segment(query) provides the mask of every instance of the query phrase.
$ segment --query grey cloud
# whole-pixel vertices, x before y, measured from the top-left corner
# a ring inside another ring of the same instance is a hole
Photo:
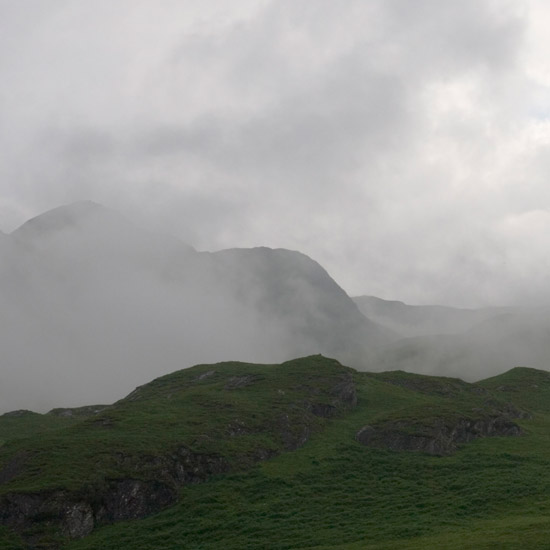
[[[0,376],[0,410],[30,408],[43,410],[59,405],[75,405],[90,402],[111,402],[153,377],[195,364],[231,360],[274,362],[319,352],[340,358],[348,364],[361,364],[378,343],[389,341],[394,335],[362,317],[352,301],[318,264],[298,252],[266,249],[233,249],[213,254],[197,252],[176,239],[145,231],[113,212],[88,201],[58,208],[31,220],[0,241],[0,344],[3,354]]]
[[[517,142],[517,134],[531,135],[530,123],[516,106],[531,94],[529,78],[522,66],[530,23],[523,3],[467,2],[456,4],[425,0],[413,3],[403,0],[360,2],[351,0],[337,5],[331,2],[270,2],[258,5],[236,3],[233,15],[216,16],[214,3],[205,3],[203,18],[177,2],[165,9],[125,3],[96,11],[58,3],[43,12],[38,39],[27,38],[18,61],[27,67],[30,80],[15,71],[13,61],[3,65],[7,75],[15,75],[9,105],[24,109],[15,91],[36,88],[30,97],[43,96],[43,105],[28,105],[36,120],[4,113],[8,122],[0,136],[7,152],[1,164],[4,230],[18,217],[81,198],[91,198],[129,213],[143,222],[207,249],[264,244],[302,250],[321,262],[350,293],[378,293],[415,302],[438,301],[469,304],[522,300],[532,291],[512,282],[520,267],[502,263],[516,245],[510,233],[498,231],[504,219],[546,201],[544,146],[536,140],[529,154]],[[82,23],[84,15],[91,17],[82,34],[81,49],[72,52],[62,36],[44,54],[46,64],[59,54],[62,60],[49,66],[47,81],[31,52],[60,28]],[[520,188],[522,162],[528,173],[529,199]],[[88,75],[80,57],[84,50],[94,63]],[[106,29],[108,41],[100,45],[100,32]],[[85,85],[90,79],[100,80],[87,91]],[[18,31],[27,24],[18,18]]]

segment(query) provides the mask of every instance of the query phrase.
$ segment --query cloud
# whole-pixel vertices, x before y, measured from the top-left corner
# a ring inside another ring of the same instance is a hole
[[[1,99],[0,213],[6,231],[43,209],[86,197],[119,209],[150,227],[173,233],[201,249],[262,245],[300,249],[316,259],[352,294],[368,293],[411,301],[477,305],[549,298],[542,276],[533,283],[525,274],[540,266],[539,225],[529,220],[519,227],[506,221],[548,208],[549,83],[544,70],[546,9],[541,2],[466,1],[459,4],[425,0],[314,2],[281,0],[266,2],[168,2],[153,6],[147,1],[82,4],[48,1],[28,17],[30,3],[3,4],[0,73],[9,84]]]

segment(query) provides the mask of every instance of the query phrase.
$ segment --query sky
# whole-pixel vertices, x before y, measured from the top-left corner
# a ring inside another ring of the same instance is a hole
[[[259,246],[281,247],[302,251],[321,263],[350,295],[370,294],[419,304],[438,303],[468,307],[523,303],[550,303],[548,238],[550,231],[550,64],[548,60],[550,8],[545,0],[415,0],[233,0],[87,0],[0,0],[0,230],[8,233],[33,216],[59,205],[88,198],[121,212],[147,228],[176,236],[201,250]]]

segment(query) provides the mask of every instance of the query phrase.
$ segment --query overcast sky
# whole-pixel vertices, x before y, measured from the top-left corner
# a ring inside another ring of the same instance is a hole
[[[370,294],[417,303],[440,303],[469,306],[543,300],[550,303],[550,209],[550,6],[543,0],[414,0],[233,0],[0,0],[0,229],[7,232],[43,210],[81,199],[91,199],[121,211],[147,227],[175,235],[204,250],[263,245],[301,250],[320,262],[349,294]]]

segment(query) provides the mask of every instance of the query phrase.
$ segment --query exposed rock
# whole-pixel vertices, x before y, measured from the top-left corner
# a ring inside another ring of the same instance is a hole
[[[80,538],[90,533],[95,525],[114,521],[141,518],[158,511],[175,501],[176,491],[159,482],[126,479],[110,482],[102,494],[98,495],[93,488],[77,495],[66,491],[54,491],[29,494],[5,494],[0,501],[0,523],[8,526],[19,532],[25,537],[27,530],[35,531],[38,523],[57,527],[62,534],[71,538]]]
[[[187,484],[201,482],[207,480],[210,476],[228,472],[230,468],[228,461],[223,457],[215,454],[195,453],[185,446],[181,446],[168,455],[159,456],[143,455],[137,456],[120,453],[117,456],[117,461],[120,467],[125,470],[131,470],[142,476],[154,474],[155,479],[170,487],[177,487]]]
[[[96,415],[103,411],[109,407],[109,405],[90,405],[88,406],[77,407],[69,408],[56,408],[51,410],[47,413],[48,415],[64,417],[84,417]]]
[[[193,380],[196,381],[201,381],[213,376],[216,372],[215,370],[211,370],[202,374]]]
[[[347,373],[342,376],[341,382],[335,385],[331,390],[331,394],[340,402],[348,407],[353,408],[357,405],[357,401],[356,388],[352,378],[351,374]]]
[[[505,415],[476,418],[436,419],[430,424],[424,423],[414,424],[410,421],[399,421],[387,422],[373,426],[369,425],[363,427],[356,433],[356,439],[364,445],[398,451],[419,451],[434,455],[449,455],[456,451],[459,445],[480,437],[503,436],[518,436],[523,434],[522,429]]]
[[[322,402],[315,402],[310,404],[309,409],[316,416],[326,418],[332,418],[338,413],[339,409],[343,409],[354,408],[357,404],[356,388],[351,375],[347,373],[341,377],[341,381],[335,385],[330,389],[329,393],[332,398],[330,403]]]
[[[226,384],[225,387],[226,390],[232,390],[249,386],[262,378],[260,375],[253,375],[237,376],[231,377]]]
[[[310,408],[311,412],[316,416],[326,418],[330,418],[334,416],[337,412],[337,408],[333,405],[321,403],[313,403]]]
[[[110,428],[114,426],[114,419],[108,416],[103,416],[96,419],[94,419],[93,424],[97,426],[105,427]]]
[[[142,388],[140,387],[135,388],[130,394],[128,394],[125,398],[126,401],[135,401],[141,398]]]
[[[176,477],[178,484],[194,483],[202,482],[209,478],[210,476],[229,472],[230,468],[229,462],[223,457],[215,454],[206,454],[194,453],[182,445],[171,458],[175,467]]]
[[[175,502],[178,488],[186,484],[202,482],[213,475],[228,472],[230,468],[226,459],[220,456],[194,453],[185,447],[180,447],[170,456],[127,456],[122,454],[118,456],[118,463],[126,469],[133,469],[139,477],[154,471],[155,479],[150,480],[136,479],[107,480],[100,484],[91,485],[74,492],[60,490],[39,492],[28,494],[10,493],[0,497],[0,523],[16,530],[29,540],[27,530],[36,530],[37,524],[45,524],[55,527],[65,536],[72,538],[78,538],[89,534],[95,526],[118,521],[141,518],[152,514]],[[258,460],[270,457],[259,456]],[[4,467],[3,471],[8,471],[8,467]]]
[[[0,517],[1,523],[15,528],[24,526],[26,522],[31,521],[39,508],[42,501],[39,495],[17,494],[4,496],[1,501],[0,512]]]
[[[65,511],[65,516],[62,522],[62,533],[71,538],[80,538],[88,534],[93,530],[94,524],[94,515],[92,507],[88,503],[80,502],[67,507]]]
[[[227,432],[229,436],[233,437],[248,434],[252,431],[247,427],[245,423],[238,419],[233,420],[227,427]]]
[[[175,490],[157,481],[146,481],[126,479],[112,483],[101,505],[95,512],[96,519],[102,522],[109,522],[141,518],[158,511],[175,501],[177,494]]]

